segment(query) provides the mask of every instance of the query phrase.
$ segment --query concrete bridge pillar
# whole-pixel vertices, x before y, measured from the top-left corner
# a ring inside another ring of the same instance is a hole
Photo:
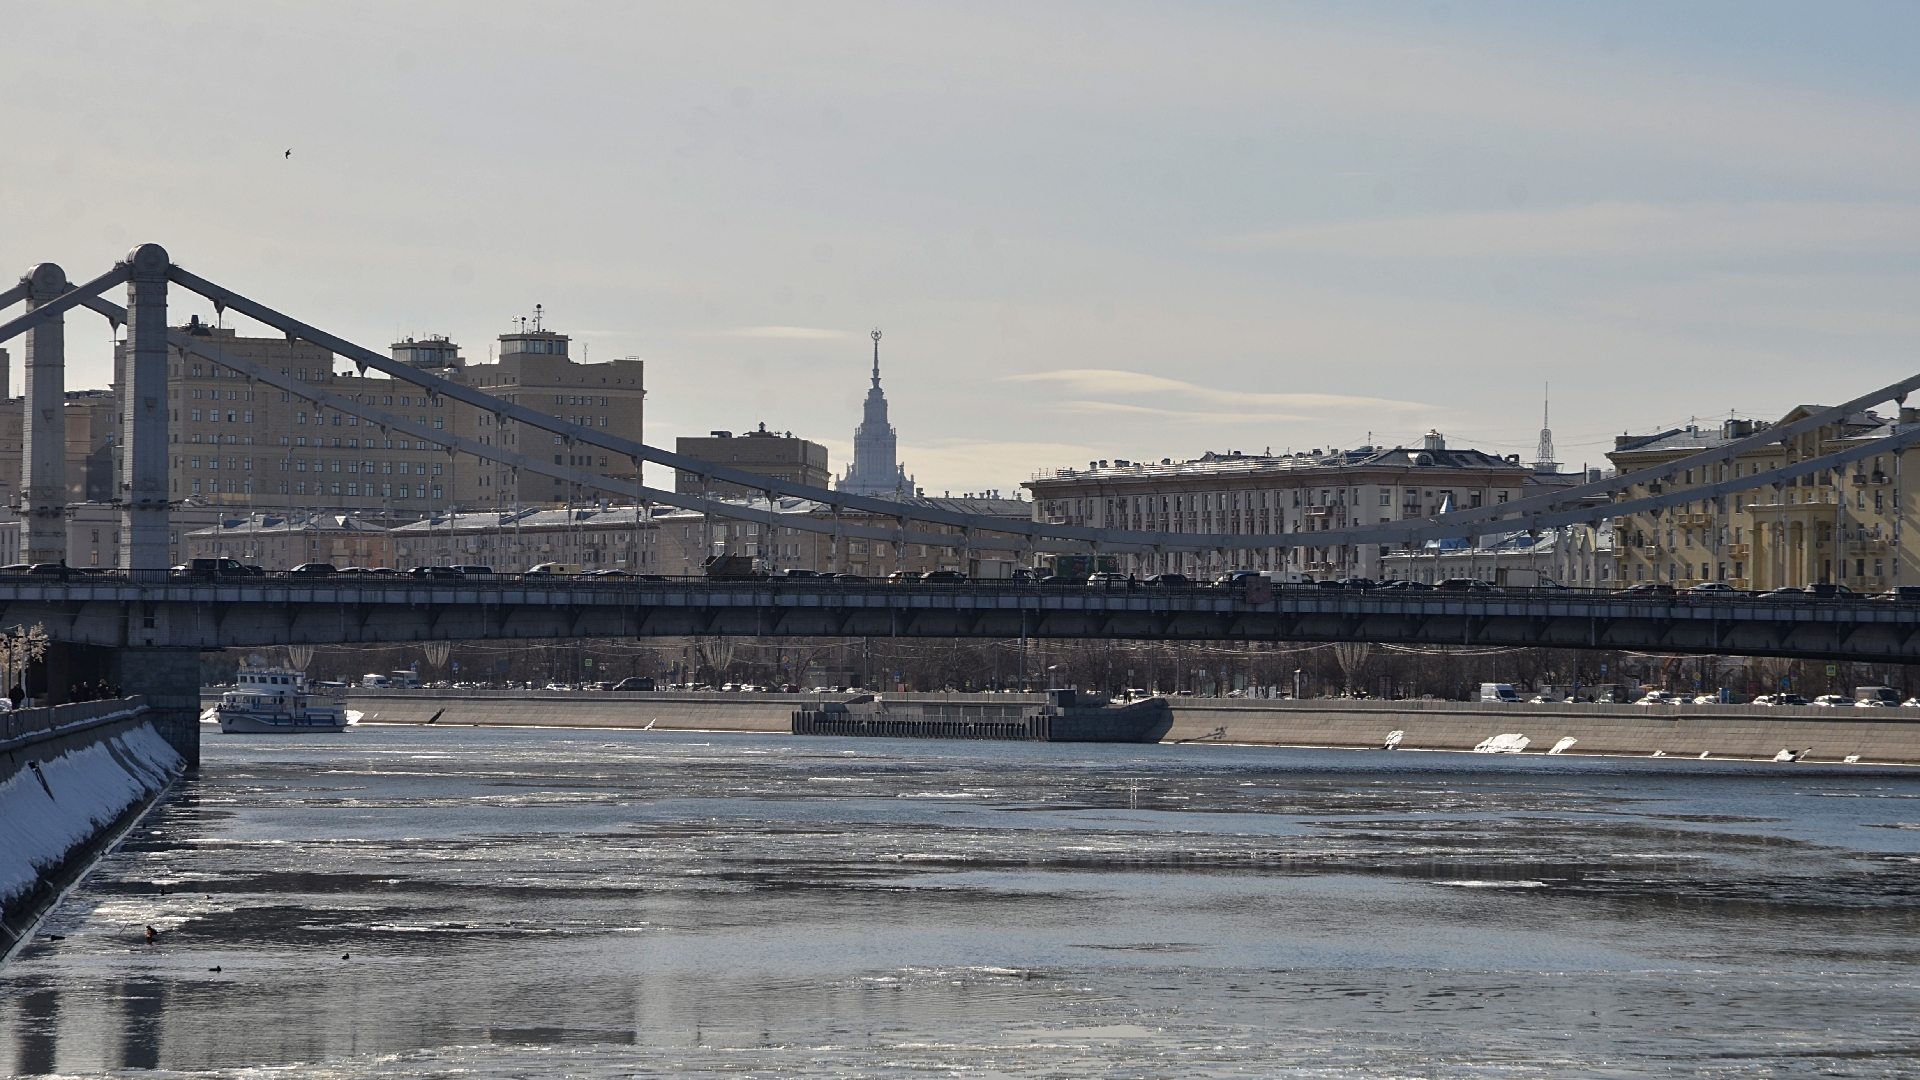
[[[125,260],[130,269],[127,310],[127,340],[120,392],[122,412],[121,568],[134,578],[155,577],[162,579],[171,563],[169,542],[168,401],[167,276],[171,261],[162,246],[148,243],[131,251]]]
[[[25,562],[31,563],[57,563],[66,560],[67,547],[64,394],[64,315],[45,321],[27,333],[24,370],[24,416],[21,490],[26,514]],[[28,288],[27,307],[31,310],[64,294],[71,288],[61,267],[44,262],[31,268],[21,281]]]
[[[200,651],[196,648],[137,648],[116,649],[112,654],[110,679],[120,688],[121,695],[145,695],[155,730],[196,769],[200,762]]]

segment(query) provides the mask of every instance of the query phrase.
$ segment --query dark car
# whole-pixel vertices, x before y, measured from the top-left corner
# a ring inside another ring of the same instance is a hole
[[[835,582],[850,584],[863,584],[870,583],[872,579],[862,575],[847,573],[838,573],[829,575]]]
[[[634,577],[627,571],[615,568],[602,569],[589,571],[581,576],[589,577],[624,579]]]
[[[968,579],[967,575],[956,570],[936,570],[922,575],[921,584],[965,584]]]
[[[1369,590],[1375,588],[1377,583],[1370,579],[1362,577],[1347,577],[1339,579],[1335,582],[1339,587],[1356,590]]]
[[[479,565],[457,565],[451,568],[457,570],[467,577],[483,576],[492,576],[495,572],[491,566]]]
[[[419,579],[456,581],[463,579],[465,575],[455,568],[450,566],[418,566],[407,572],[408,576]]]
[[[1810,597],[1820,599],[1851,599],[1856,595],[1850,588],[1844,585],[1828,583],[1816,583],[1806,587],[1805,591]]]
[[[221,579],[255,576],[254,572],[236,560],[222,557],[218,558],[194,558],[185,563],[171,568],[171,577],[197,581],[209,581]],[[34,567],[31,573],[41,574],[44,566],[57,566],[57,564],[42,564]],[[59,570],[66,570],[62,565]]]
[[[1437,583],[1435,587],[1437,590],[1489,594],[1504,591],[1480,579],[1468,578],[1450,578]]]
[[[912,584],[920,583],[924,575],[920,572],[914,571],[897,571],[887,576],[886,583],[891,585]]]
[[[1042,586],[1079,586],[1083,584],[1083,579],[1060,575],[1049,575],[1040,579],[1038,584]]]
[[[338,572],[333,565],[325,563],[303,563],[287,571],[291,575],[298,575],[323,576],[332,575]]]
[[[776,576],[788,579],[816,579],[830,576],[811,569],[794,568],[779,572]]]
[[[666,582],[672,580],[668,575],[656,574],[641,574],[635,576],[635,580],[653,582]]]
[[[34,577],[47,577],[56,579],[62,582],[70,581],[75,577],[79,575],[79,571],[62,563],[43,563],[32,565],[27,571],[28,575]]]
[[[1118,573],[1108,572],[1093,573],[1086,579],[1085,584],[1088,588],[1111,589],[1126,589],[1130,584],[1126,576]]]
[[[655,689],[655,680],[649,677],[629,677],[612,685],[610,689],[614,691],[651,691]]]
[[[1760,599],[1791,600],[1807,599],[1807,591],[1799,587],[1785,586],[1760,594]]]
[[[1869,599],[1882,601],[1911,602],[1920,601],[1920,586],[1896,586],[1886,591],[1875,595]],[[0,568],[0,573],[8,572],[7,568]]]
[[[1145,583],[1149,586],[1167,588],[1191,588],[1194,582],[1184,574],[1174,573],[1164,573],[1148,577]]]
[[[1435,587],[1430,584],[1409,579],[1397,579],[1381,583],[1377,588],[1382,591],[1409,592],[1424,592],[1433,591]]]
[[[1675,595],[1676,591],[1672,585],[1661,582],[1647,582],[1628,587],[1617,591],[1618,595],[1638,596],[1661,595],[1668,596]]]

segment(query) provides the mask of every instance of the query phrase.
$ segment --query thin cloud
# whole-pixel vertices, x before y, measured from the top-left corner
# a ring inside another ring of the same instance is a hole
[[[819,328],[788,326],[758,326],[721,331],[721,336],[769,339],[832,340],[852,338],[857,335],[846,331]]]
[[[1084,393],[1143,394],[1179,394],[1230,405],[1258,405],[1305,410],[1356,408],[1433,409],[1432,405],[1369,397],[1304,393],[1268,393],[1210,388],[1178,380],[1131,371],[1104,369],[1064,369],[1053,371],[1007,376],[1004,381],[1028,383],[1045,382],[1059,383]]]
[[[1398,259],[1511,258],[1704,257],[1742,255],[1834,253],[1892,253],[1920,251],[1920,206],[1880,202],[1654,204],[1650,203],[1604,202],[1568,208],[1408,216],[1300,226],[1213,238],[1200,245],[1217,250]]]

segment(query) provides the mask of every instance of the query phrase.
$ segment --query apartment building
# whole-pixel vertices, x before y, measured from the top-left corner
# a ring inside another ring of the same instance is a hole
[[[340,567],[394,567],[391,537],[386,529],[348,514],[287,515],[251,514],[240,517],[224,516],[213,525],[187,533],[188,556],[199,558],[224,557],[271,571],[283,571],[307,563],[325,563]]]
[[[675,453],[772,478],[825,488],[831,480],[826,447],[788,433],[770,432],[762,422],[757,429],[736,437],[731,431],[712,431],[708,437],[681,437],[676,439]],[[682,470],[676,472],[675,489],[676,493],[738,497],[756,494],[741,485],[717,481],[694,472]]]
[[[1825,471],[1787,483],[1614,519],[1619,544],[1617,579],[1626,584],[1656,580],[1684,587],[1719,580],[1746,590],[1836,582],[1866,593],[1920,580],[1920,571],[1903,542],[1912,509],[1903,505],[1900,450],[1866,458],[1840,472]],[[1903,408],[1895,421],[1866,410],[1782,444],[1774,441],[1703,469],[1667,470],[1676,461],[1820,411],[1820,406],[1800,406],[1774,423],[1733,418],[1716,425],[1691,425],[1644,436],[1621,436],[1609,457],[1621,473],[1651,469],[1652,479],[1630,485],[1623,500],[1750,476],[1806,459],[1870,443],[1920,421],[1920,412]]]
[[[660,530],[642,508],[629,506],[552,509],[531,508],[507,512],[477,512],[435,515],[392,529],[395,556],[402,565],[485,565],[500,573],[519,573],[543,563],[560,563],[588,570],[619,569],[634,573],[679,573],[680,569],[662,569]]]
[[[590,364],[574,360],[570,337],[542,327],[543,314],[538,306],[530,324],[500,336],[498,362],[463,367],[458,380],[511,402],[546,412],[553,417],[636,442],[643,442],[644,362],[634,357]],[[621,493],[602,491],[586,478],[598,474],[638,484],[641,475],[635,461],[591,445],[569,445],[563,436],[509,421],[496,425],[496,417],[483,412],[473,418],[472,438],[483,444],[501,446],[530,457],[545,458],[579,475],[562,478],[527,473],[496,463],[478,463],[472,496],[460,504],[471,508],[555,505],[620,497]]]
[[[1543,486],[1575,483],[1580,476],[1542,472],[1520,463],[1518,455],[1502,456],[1471,449],[1449,448],[1440,432],[1429,431],[1418,446],[1315,450],[1286,454],[1208,453],[1186,462],[1093,461],[1084,469],[1046,470],[1022,486],[1033,492],[1032,519],[1046,523],[1116,529],[1235,535],[1308,533],[1426,518],[1442,511],[1504,504]],[[1294,570],[1328,578],[1383,575],[1382,556],[1397,544],[1331,544],[1301,547],[1262,547],[1222,552],[1121,555],[1121,570],[1145,576],[1169,571],[1206,578],[1232,569]]]
[[[897,571],[955,570],[978,576],[984,562],[1019,562],[1018,553],[1004,548],[973,548],[957,528],[915,521],[913,530],[952,535],[952,544],[900,543],[833,535],[833,525],[898,528],[897,518],[842,511],[837,514],[830,505],[800,498],[731,500],[753,517],[724,519],[689,510],[659,510],[653,517],[661,532],[663,574],[697,574],[709,556],[728,554],[755,557],[774,570],[800,569],[880,578]],[[907,504],[1014,521],[1031,520],[1032,506],[1024,500],[980,497],[914,497],[900,500]],[[804,517],[812,527],[794,524]],[[983,536],[1009,536],[987,532]]]

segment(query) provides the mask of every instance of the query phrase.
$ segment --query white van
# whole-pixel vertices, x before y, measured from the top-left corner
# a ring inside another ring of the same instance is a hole
[[[1521,699],[1511,684],[1499,683],[1481,683],[1480,688],[1479,701],[1483,703],[1520,703]]]
[[[387,684],[395,688],[410,689],[417,689],[421,687],[421,682],[417,673],[410,670],[392,671],[387,677]]]
[[[389,677],[385,675],[374,673],[370,673],[363,676],[360,685],[364,688],[389,688],[391,684]]]

